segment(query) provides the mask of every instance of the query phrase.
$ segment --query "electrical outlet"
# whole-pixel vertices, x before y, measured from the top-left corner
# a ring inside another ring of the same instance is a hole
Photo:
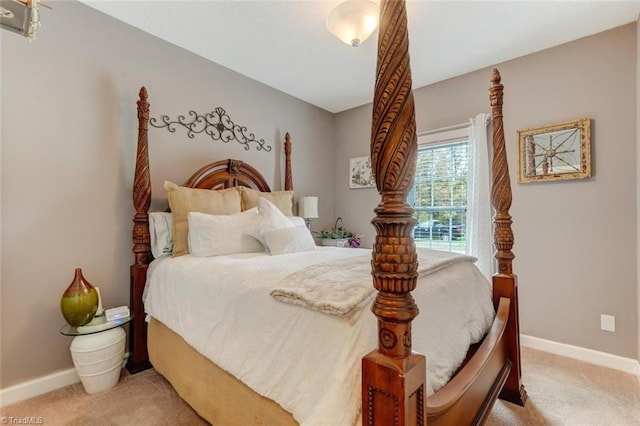
[[[615,332],[615,316],[602,314],[601,317],[601,330],[609,331],[611,332]]]

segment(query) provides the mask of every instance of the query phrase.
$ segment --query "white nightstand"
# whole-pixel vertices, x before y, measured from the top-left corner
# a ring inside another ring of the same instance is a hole
[[[96,317],[88,324],[84,326],[72,326],[67,324],[60,329],[61,334],[74,337],[70,347],[72,358],[78,374],[86,392],[92,394],[104,391],[113,387],[118,383],[123,365],[126,340],[126,334],[121,327],[133,319],[133,313],[128,317],[108,322],[104,316]]]

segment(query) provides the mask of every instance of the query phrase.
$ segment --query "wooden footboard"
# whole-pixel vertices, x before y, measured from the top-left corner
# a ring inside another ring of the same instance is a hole
[[[510,300],[502,297],[492,327],[480,346],[469,360],[450,382],[433,395],[427,398],[427,419],[429,425],[461,425],[482,424],[488,415],[512,368],[512,364],[509,357],[506,331],[509,317],[510,305]]]

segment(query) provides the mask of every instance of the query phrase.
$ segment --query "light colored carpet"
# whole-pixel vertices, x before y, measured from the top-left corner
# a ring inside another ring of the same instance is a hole
[[[640,383],[637,376],[534,350],[523,347],[523,381],[529,396],[525,409],[498,400],[486,425],[493,426],[501,425],[616,426],[640,426]],[[11,418],[20,419],[27,417],[42,418],[43,425],[155,425],[207,425],[184,401],[179,398],[165,379],[151,369],[133,376],[124,372],[119,384],[111,390],[95,395],[87,395],[79,383],[1,409],[2,424],[11,424]]]
[[[575,360],[522,347],[523,381],[528,394],[528,400],[524,408],[498,400],[495,404],[490,417],[486,424],[490,426],[505,425],[600,426],[640,426],[640,381],[637,376]]]
[[[19,419],[27,417],[41,418],[43,425],[100,426],[153,425],[208,425],[175,392],[169,383],[152,369],[131,376],[123,369],[120,381],[114,388],[98,394],[90,395],[85,392],[81,383],[74,384],[7,407],[2,409],[0,421],[4,424],[12,424],[11,417]]]

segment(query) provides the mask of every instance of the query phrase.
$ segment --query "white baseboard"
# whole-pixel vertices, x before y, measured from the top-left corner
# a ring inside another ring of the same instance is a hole
[[[80,379],[74,367],[66,370],[24,382],[4,389],[0,389],[0,407],[4,407],[54,390],[80,382]],[[123,363],[124,367],[130,353],[125,353]]]
[[[60,388],[80,382],[80,379],[75,368],[66,370],[31,380],[0,390],[0,406],[2,407],[34,397]]]
[[[526,335],[520,335],[520,341],[523,346],[579,360],[633,374],[640,377],[640,363],[636,360],[607,353],[548,340]],[[74,368],[66,370],[45,376],[0,390],[0,406],[2,407],[34,397],[81,381]],[[129,354],[124,356],[123,367]]]
[[[542,351],[575,359],[632,374],[640,377],[640,364],[637,359],[628,358],[580,347],[552,341],[526,335],[521,335],[520,338],[521,345]]]

